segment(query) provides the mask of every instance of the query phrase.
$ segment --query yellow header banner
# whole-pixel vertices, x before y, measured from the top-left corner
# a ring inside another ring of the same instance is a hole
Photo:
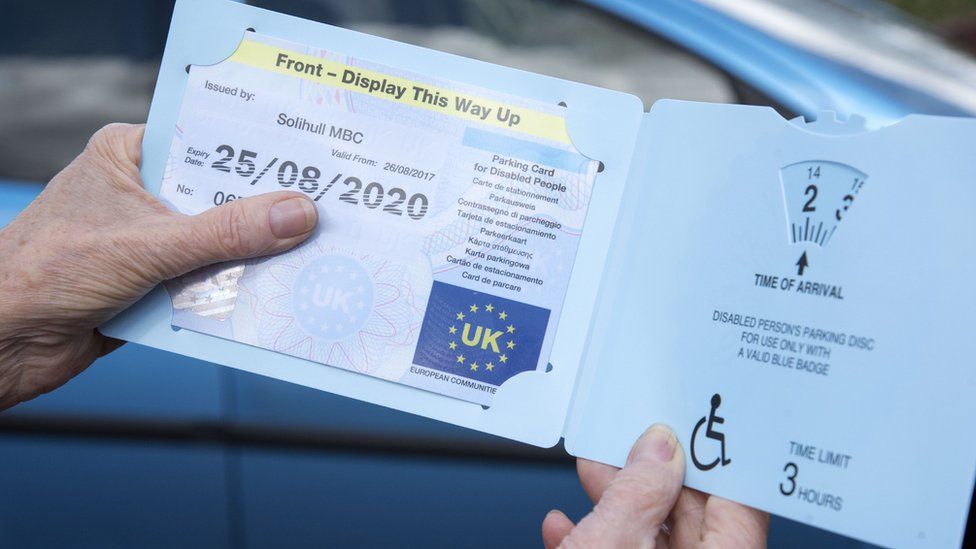
[[[506,104],[490,99],[469,95],[438,87],[293,51],[250,40],[244,40],[228,60],[279,74],[303,78],[310,81],[409,105],[504,129],[515,131],[567,144],[571,143],[562,117]]]

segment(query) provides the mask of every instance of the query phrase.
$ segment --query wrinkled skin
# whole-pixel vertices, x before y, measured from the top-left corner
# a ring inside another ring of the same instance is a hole
[[[138,169],[143,127],[113,123],[94,135],[82,153],[50,182],[34,202],[0,232],[0,410],[59,387],[98,358],[121,344],[98,333],[97,327],[139,299],[161,281],[216,262],[275,253],[291,248],[311,234],[317,220],[314,205],[300,193],[278,192],[229,203],[193,217],[171,211],[143,189]]]
[[[756,548],[765,547],[769,518],[767,514],[721,498],[682,487],[685,467],[684,453],[672,431],[664,425],[653,425],[636,443],[622,469],[582,459],[578,461],[578,471],[583,487],[595,505],[591,513],[575,524],[561,511],[552,511],[545,518],[542,528],[543,540],[546,548],[638,548],[657,549]]]

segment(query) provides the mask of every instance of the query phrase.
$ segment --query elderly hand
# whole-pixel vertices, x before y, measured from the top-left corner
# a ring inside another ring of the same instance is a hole
[[[578,471],[584,488],[595,504],[594,510],[575,525],[560,511],[550,511],[542,525],[543,540],[547,549],[580,547],[593,548],[641,547],[646,548],[752,548],[765,546],[769,515],[723,499],[682,487],[685,465],[684,455],[671,429],[658,424],[647,430],[635,444],[623,470],[583,459],[578,461]]]
[[[96,358],[116,348],[121,343],[102,336],[97,327],[139,299],[161,281],[213,263],[276,253],[289,249],[309,236],[317,222],[317,212],[312,202],[300,193],[277,192],[227,203],[196,216],[186,216],[169,210],[142,188],[139,170],[143,126],[112,124],[95,133],[82,154],[52,180],[36,200],[0,233],[0,410],[56,388],[87,367]]]

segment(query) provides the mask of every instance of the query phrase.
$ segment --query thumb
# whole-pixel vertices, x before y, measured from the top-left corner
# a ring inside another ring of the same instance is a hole
[[[669,515],[681,491],[684,473],[684,457],[674,434],[668,427],[656,423],[644,433],[635,444],[624,468],[615,475],[592,512],[579,523],[563,544],[570,546],[591,547],[654,547],[662,525]]]
[[[317,211],[311,199],[301,193],[280,191],[232,201],[193,216],[179,216],[175,222],[167,219],[167,228],[157,233],[150,253],[156,277],[162,280],[172,278],[213,263],[273,254],[287,250],[305,240],[316,226],[318,219]]]

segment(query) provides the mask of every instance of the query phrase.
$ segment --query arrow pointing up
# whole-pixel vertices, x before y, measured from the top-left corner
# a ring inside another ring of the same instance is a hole
[[[798,275],[801,276],[803,275],[804,271],[809,265],[806,251],[804,251],[800,258],[796,263],[798,267]]]

